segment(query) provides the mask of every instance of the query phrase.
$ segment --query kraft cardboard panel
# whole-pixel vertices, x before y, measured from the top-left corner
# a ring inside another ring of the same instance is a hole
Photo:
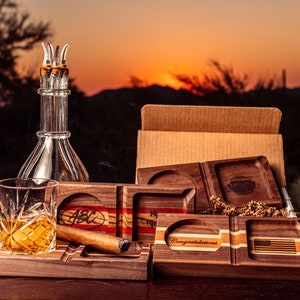
[[[142,130],[176,131],[195,132],[216,132],[239,133],[251,133],[274,134],[278,133],[282,114],[278,108],[270,107],[236,107],[214,106],[195,106],[173,105],[153,105],[149,104],[144,106],[141,111],[142,119]]]

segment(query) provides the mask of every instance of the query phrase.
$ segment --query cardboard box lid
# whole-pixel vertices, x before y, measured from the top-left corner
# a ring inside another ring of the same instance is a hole
[[[195,106],[173,105],[146,105],[141,109],[142,125],[142,130],[170,131],[203,132],[216,132],[239,133],[253,133],[274,134],[278,134],[282,113],[278,108],[256,107],[236,107],[214,106]]]
[[[261,155],[266,156],[272,168],[279,185],[285,187],[285,178],[283,148],[282,136],[278,134],[281,118],[281,111],[276,108],[238,107],[203,106],[157,105],[146,105],[141,109],[142,123],[142,129],[138,131],[136,170],[140,168],[164,165],[198,162],[245,157],[257,156]]]

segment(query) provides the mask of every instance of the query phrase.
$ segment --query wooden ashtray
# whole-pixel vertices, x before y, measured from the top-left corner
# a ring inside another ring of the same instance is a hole
[[[206,162],[202,164],[204,176],[206,180],[206,184],[208,197],[215,196],[219,197],[223,201],[239,207],[243,207],[253,200],[258,202],[262,202],[270,206],[282,207],[282,200],[274,177],[270,166],[266,157],[262,156],[257,157],[228,160],[223,160],[210,162]]]
[[[132,184],[95,183],[91,182],[83,183],[65,182],[60,184],[60,194],[58,202],[58,224],[72,226],[83,229],[102,232],[114,235],[134,241],[138,241],[144,244],[150,244],[154,242],[156,223],[158,213],[181,213],[183,214],[195,212],[195,188],[192,186],[188,187],[184,186],[164,186]]]
[[[192,215],[158,214],[157,227],[154,246],[153,261],[154,273],[178,276],[202,276],[225,277],[299,280],[300,262],[300,220],[296,218],[244,217],[237,216],[205,215],[194,214]]]
[[[214,197],[218,198],[226,203],[239,207],[243,207],[251,201],[262,202],[270,206],[282,207],[282,199],[274,176],[266,156],[258,156],[256,157],[251,157],[221,160],[211,161],[199,163],[193,163],[142,168],[137,170],[137,179],[140,184],[160,185],[165,186],[180,185],[188,187],[194,186],[196,190],[195,213],[205,210],[209,207],[209,198]]]

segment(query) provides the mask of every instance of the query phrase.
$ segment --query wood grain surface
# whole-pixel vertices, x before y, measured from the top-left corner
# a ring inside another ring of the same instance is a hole
[[[2,277],[0,281],[1,299],[29,299],[33,300],[48,299],[87,299],[91,300],[106,299],[117,300],[122,299],[126,300],[137,299],[141,300],[176,299],[202,300],[221,299],[246,299],[250,300],[265,299],[279,300],[286,299],[294,300],[299,299],[300,282],[281,280],[230,279],[226,278],[190,277],[168,277],[166,276],[147,281],[101,280],[81,279],[83,280],[73,279],[39,278]]]

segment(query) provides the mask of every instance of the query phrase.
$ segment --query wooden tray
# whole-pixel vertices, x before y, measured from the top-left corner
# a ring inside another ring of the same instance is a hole
[[[58,249],[52,253],[37,255],[12,255],[0,254],[0,276],[40,277],[67,278],[94,279],[107,279],[130,280],[147,280],[148,276],[150,257],[150,247],[144,246],[139,257],[131,258],[114,256],[108,254],[94,255],[86,256],[83,245],[78,249],[69,262],[65,263],[60,258],[67,246],[62,244],[58,246]]]
[[[201,164],[197,163],[189,163],[185,164],[171,165],[145,168],[141,168],[137,170],[137,180],[139,184],[144,184],[164,186],[176,186],[193,187],[196,189],[195,200],[195,212],[207,209],[208,201],[206,192],[201,168]]]
[[[86,183],[70,182],[61,182],[59,186],[58,210],[57,221],[59,224],[66,225],[88,230],[99,231],[123,237],[130,235],[130,229],[127,228],[126,223],[121,221],[126,219],[127,215],[117,206],[118,184],[110,184],[94,183],[90,182]]]
[[[231,264],[230,239],[229,232],[229,224],[228,219],[221,216],[206,216],[203,219],[196,215],[160,214],[158,218],[157,230],[156,231],[154,249],[154,264],[158,264],[165,261],[179,263],[184,261],[196,266],[199,262],[208,264],[212,262],[216,264],[228,265]]]
[[[252,200],[265,203],[270,206],[282,207],[282,200],[275,180],[267,158],[263,156],[256,157],[244,158],[229,160],[222,160],[210,162],[206,162],[202,164],[205,175],[208,197],[215,196],[219,197],[223,201],[229,203],[238,207],[242,207],[246,205]]]
[[[157,217],[159,213],[179,213],[183,214],[190,213],[194,213],[195,209],[194,207],[195,203],[194,200],[195,192],[195,188],[177,187],[161,187],[153,186],[149,189],[150,185],[142,187],[138,185],[125,185],[123,188],[123,201],[121,201],[123,208],[123,212],[125,209],[124,205],[131,210],[132,216],[132,238],[134,241],[138,241],[144,244],[154,244]]]
[[[180,164],[176,165],[142,168],[137,170],[137,179],[139,184],[143,184],[167,186],[174,184],[189,187],[193,186],[196,188],[195,213],[200,212],[209,208],[209,200],[211,196],[218,197],[223,201],[238,207],[243,207],[252,200],[263,202],[270,206],[283,207],[282,199],[278,187],[267,158],[262,155],[257,157],[251,157],[211,161],[200,163]]]
[[[157,222],[157,229],[155,239],[153,258],[153,266],[154,274],[181,276],[202,276],[244,278],[279,279],[286,280],[300,280],[299,274],[300,268],[300,219],[292,218],[231,217],[225,216],[159,214]]]
[[[88,247],[81,247],[77,250],[68,263],[63,262],[60,258],[67,246],[66,242],[58,241],[58,247],[56,251],[50,254],[32,256],[10,255],[0,254],[0,276],[23,276],[46,277],[81,278],[139,280],[146,280],[150,270],[149,266],[151,253],[149,245],[154,243],[157,215],[162,212],[167,212],[180,214],[194,213],[195,197],[195,189],[181,186],[164,187],[130,184],[115,184],[62,182],[60,188],[58,202],[58,223],[88,230],[104,232],[134,241],[138,241],[142,246],[142,254],[138,257],[127,257],[91,252]]]
[[[180,213],[195,213],[195,191],[194,187],[174,186],[159,186],[128,184],[77,183],[72,182],[64,183],[60,183],[60,194],[58,204],[58,223],[91,230],[96,230],[115,235],[131,240],[140,242],[146,245],[154,242],[157,214],[161,212]]]
[[[235,252],[235,258],[236,264],[243,266],[253,265],[286,266],[294,265],[300,267],[300,219],[294,218],[270,218],[240,217],[234,219],[233,225],[235,232],[240,232],[240,247]]]

